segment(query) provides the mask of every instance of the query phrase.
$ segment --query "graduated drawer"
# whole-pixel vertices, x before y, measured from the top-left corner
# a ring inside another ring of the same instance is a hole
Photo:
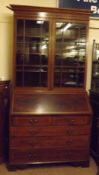
[[[51,119],[48,115],[48,117],[36,116],[22,116],[18,115],[20,116],[12,116],[11,121],[11,125],[16,126],[39,126],[50,125],[51,123]]]
[[[90,117],[88,116],[63,116],[65,115],[61,116],[63,115],[60,116],[56,115],[58,116],[51,115],[53,116],[47,115],[49,116],[13,116],[11,120],[11,124],[14,126],[37,126],[52,125],[85,125],[90,123]]]
[[[15,149],[11,149],[10,151],[10,155],[9,158],[10,164],[28,163],[30,162],[31,163],[42,162],[46,163],[51,161],[52,162],[67,162],[80,161],[84,161],[89,160],[89,152],[85,149],[86,150],[81,149],[83,150],[69,150],[69,151],[65,149],[36,149],[33,151],[25,151],[27,150],[20,151]]]
[[[19,137],[15,137],[11,139],[10,143],[10,147],[12,148],[16,148],[20,150],[21,148],[21,150],[25,149],[28,150],[32,150],[36,148],[42,148],[40,149],[46,148],[44,149],[49,148],[58,148],[62,147],[68,150],[73,149],[89,148],[89,140],[88,136],[84,135],[85,136],[70,136],[66,137],[62,136],[59,138],[58,136],[56,137],[49,136],[49,137],[22,137],[23,138]],[[24,148],[23,146],[24,144]]]
[[[73,116],[52,116],[52,120],[50,121],[52,121],[52,125],[86,125],[90,124],[90,120],[91,122],[90,118],[91,120],[90,116],[85,116],[77,115],[79,116],[75,115]]]
[[[42,127],[44,126],[40,127],[11,127],[10,130],[10,136],[23,136],[21,137],[28,136],[60,136],[62,135],[67,136],[72,135],[70,136],[75,135],[86,135],[90,134],[90,127],[89,125],[85,125],[83,126],[46,126]]]

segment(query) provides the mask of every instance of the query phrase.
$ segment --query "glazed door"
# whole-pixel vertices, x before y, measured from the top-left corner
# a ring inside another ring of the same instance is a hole
[[[61,22],[57,22],[56,25],[56,53],[55,58],[54,77],[54,87],[84,87],[85,73],[85,68],[86,50],[86,25],[84,24],[77,23]]]
[[[48,21],[40,20],[29,20],[17,19],[16,24],[16,86],[19,87],[47,87],[48,85],[48,57],[49,39],[49,23]]]

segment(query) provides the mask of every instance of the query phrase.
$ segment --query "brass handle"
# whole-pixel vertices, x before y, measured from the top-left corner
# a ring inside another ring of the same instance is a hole
[[[29,122],[30,123],[32,124],[33,123],[33,119],[30,119]]]
[[[33,157],[31,153],[29,153],[28,156],[30,158],[32,158]]]
[[[67,141],[66,142],[67,145],[70,145],[74,142],[71,140]]]
[[[36,143],[34,141],[30,141],[29,144],[30,146],[34,146]]]
[[[75,119],[73,119],[70,121],[74,123],[75,121]]]
[[[9,87],[6,85],[5,88],[6,89]]]
[[[72,136],[70,135],[74,135],[73,134],[72,130],[68,130],[67,129],[66,134]]]
[[[39,121],[36,119],[33,121],[36,123]]]
[[[37,119],[33,119],[35,120],[31,119],[29,120],[30,124],[37,123],[39,121]]]
[[[37,134],[40,132],[37,130],[33,130],[32,128],[30,129],[29,130],[30,135]]]
[[[32,134],[33,133],[33,129],[29,129],[29,133]]]

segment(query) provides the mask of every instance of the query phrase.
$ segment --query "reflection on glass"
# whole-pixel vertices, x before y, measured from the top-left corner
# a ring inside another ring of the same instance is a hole
[[[48,66],[48,56],[49,38],[49,34],[48,36],[49,30],[49,24],[47,21],[39,20],[18,20],[17,23],[17,32],[16,37],[17,35],[16,41],[17,39],[17,45],[16,64],[17,64],[16,68],[18,71],[16,72],[18,72],[16,76],[16,81],[17,86],[21,86],[21,84],[24,86],[43,87],[47,87]],[[19,72],[21,73],[23,71],[21,80],[20,79],[18,83]],[[19,66],[23,66],[22,70],[20,70],[20,72],[18,68]]]
[[[99,92],[99,43],[96,43],[95,39],[93,42],[92,58],[92,76],[91,89],[95,91],[95,92]]]
[[[54,86],[57,87],[65,87],[69,86],[78,87],[82,87],[84,84],[84,68],[85,58],[86,40],[86,27],[84,24],[70,23],[58,23],[60,22],[56,23],[56,52],[55,63]]]
[[[24,50],[24,46],[23,41],[24,43],[24,36],[23,38],[24,34],[24,21],[22,20],[17,20],[16,27],[17,25],[16,30],[16,37],[17,35],[16,40],[17,44],[15,45],[17,46],[16,51],[16,64],[22,64],[23,62],[23,56]]]

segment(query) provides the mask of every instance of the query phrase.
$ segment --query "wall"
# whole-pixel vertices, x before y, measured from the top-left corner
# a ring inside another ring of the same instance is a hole
[[[0,1],[0,79],[11,79],[12,75],[12,60],[13,54],[12,56],[13,46],[13,12],[7,8],[5,7],[8,6],[10,5],[8,4],[21,4],[28,5],[53,7],[57,7],[57,2],[58,0],[21,0],[4,0]],[[91,68],[92,50],[92,43],[94,38],[97,41],[95,42],[99,42],[99,20],[91,19],[90,18],[89,31],[88,44],[87,42],[88,48],[87,52],[88,58],[87,76],[87,81],[86,86],[87,92],[90,88],[91,78]]]

